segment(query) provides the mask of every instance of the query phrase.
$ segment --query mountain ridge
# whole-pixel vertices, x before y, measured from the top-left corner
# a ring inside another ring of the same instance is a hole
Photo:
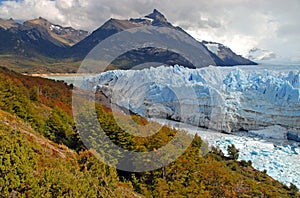
[[[41,17],[31,20],[26,21],[22,24],[18,23],[12,19],[6,20],[0,20],[0,40],[2,44],[0,47],[0,54],[12,54],[21,55],[27,57],[35,57],[42,56],[51,57],[55,56],[60,53],[63,53],[66,48],[70,47],[87,36],[88,32],[81,30],[76,30],[70,27],[63,27],[59,25],[56,25]]]
[[[75,55],[74,58],[79,57],[84,58],[88,53],[91,50],[103,40],[110,36],[125,30],[132,28],[153,26],[156,27],[161,27],[168,28],[179,31],[187,35],[200,45],[202,45],[207,51],[206,53],[210,55],[214,62],[213,66],[214,65],[223,66],[246,65],[257,65],[254,62],[234,53],[230,48],[224,47],[220,44],[220,54],[215,54],[205,47],[205,42],[200,42],[195,39],[181,28],[177,26],[173,26],[170,22],[168,22],[165,16],[156,9],[154,9],[153,12],[141,18],[132,19],[126,20],[110,19],[86,38],[81,41],[71,48],[71,54]],[[132,51],[127,52],[123,59],[116,61],[120,63],[129,62],[127,65],[114,65],[113,69],[114,68],[124,68],[128,69],[132,68],[132,61],[137,59],[140,61],[133,64],[143,64],[145,60],[154,60],[151,62],[160,62],[167,65],[172,65],[176,64],[185,65],[190,68],[195,68],[195,66],[191,66],[190,64],[186,65],[188,61],[184,60],[179,54],[175,53],[167,53],[167,50],[163,50],[159,49],[159,51],[165,54],[168,54],[168,56],[164,56],[164,59],[157,58],[153,58],[152,50],[140,49],[140,57],[136,56],[136,52]],[[174,60],[174,57],[181,57],[179,58]],[[199,55],[202,53],[200,50]],[[169,34],[172,34],[171,30]]]
[[[86,31],[80,30],[76,30],[71,27],[64,27],[50,22],[46,19],[40,17],[36,19],[26,21],[22,24],[18,23],[12,19],[6,20],[0,20],[0,41],[2,44],[0,47],[0,55],[5,55],[10,54],[29,58],[38,59],[36,64],[47,65],[51,71],[51,66],[55,61],[59,63],[66,61],[77,62],[82,61],[90,51],[102,41],[115,34],[132,28],[145,27],[157,27],[170,28],[170,35],[173,29],[182,32],[204,49],[199,51],[199,56],[208,56],[214,61],[208,64],[204,62],[199,65],[204,66],[214,65],[221,66],[248,65],[256,65],[256,63],[241,56],[234,53],[231,49],[220,44],[220,53],[214,53],[207,48],[204,41],[200,42],[195,39],[180,27],[172,25],[163,14],[154,8],[153,12],[140,18],[133,18],[125,20],[115,19],[111,18],[101,26],[90,34]],[[124,68],[131,69],[133,64],[143,64],[143,61],[152,60],[167,65],[175,65],[173,64],[185,65],[190,68],[195,68],[195,65],[188,64],[188,61],[175,52],[164,49],[156,49],[153,54],[153,50],[141,49],[138,58],[137,53],[131,51],[127,52],[130,56],[124,57],[123,61],[115,61],[115,63],[127,62],[127,65],[115,65],[111,68]],[[21,69],[29,65],[23,65],[19,60]],[[160,51],[163,56],[156,56]],[[138,62],[132,62],[133,59],[138,60]],[[74,72],[78,69],[74,67]],[[15,62],[13,59],[9,61]],[[30,69],[26,70],[30,73]],[[51,60],[49,65],[49,58]]]

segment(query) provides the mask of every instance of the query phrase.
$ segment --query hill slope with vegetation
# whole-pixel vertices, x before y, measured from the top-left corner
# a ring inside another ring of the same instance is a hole
[[[87,149],[81,142],[78,130],[73,122],[71,107],[71,97],[73,86],[60,82],[34,77],[24,76],[0,67],[0,140],[1,144],[0,153],[0,196],[5,197],[178,197],[182,196],[189,197],[298,197],[297,190],[293,185],[288,187],[271,178],[264,173],[253,169],[250,162],[238,162],[234,160],[236,154],[234,150],[231,158],[225,157],[218,149],[214,149],[202,158],[203,149],[207,147],[198,136],[194,137],[193,142],[183,155],[174,162],[163,168],[153,171],[141,173],[134,173],[119,171],[104,164],[92,154],[96,151]],[[138,138],[127,134],[123,129],[119,127],[111,110],[98,103],[96,107],[100,124],[112,141],[124,148],[137,151],[145,151],[154,150],[165,144],[173,138],[178,131],[164,126],[158,133],[149,138]],[[122,115],[118,118],[127,123],[127,120],[132,119],[141,126],[148,124],[148,121],[138,116]],[[136,130],[129,121],[126,126],[127,130]],[[89,112],[83,112],[83,116],[87,116]]]

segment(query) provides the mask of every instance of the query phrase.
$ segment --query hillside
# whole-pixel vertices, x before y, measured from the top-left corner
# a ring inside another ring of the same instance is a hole
[[[0,183],[0,194],[5,197],[18,197],[22,196],[31,197],[59,197],[61,196],[68,197],[139,197],[130,186],[119,181],[116,170],[108,167],[99,161],[88,151],[84,151],[77,153],[63,145],[58,145],[39,135],[28,125],[14,116],[0,110],[1,121],[0,122],[1,164],[0,172],[1,176]]]
[[[297,190],[292,184],[290,188],[281,184],[264,173],[253,169],[250,162],[237,162],[232,158],[225,157],[220,151],[214,149],[205,156],[200,155],[206,147],[200,138],[196,136],[193,142],[184,154],[174,162],[163,168],[153,171],[138,173],[123,172],[107,166],[95,158],[93,154],[97,149],[97,144],[92,148],[96,150],[87,150],[81,141],[73,120],[71,112],[71,94],[73,87],[64,83],[35,77],[24,76],[1,67],[0,72],[0,139],[1,143],[0,154],[1,163],[0,168],[0,194],[6,197],[93,197],[174,197],[182,196],[223,197],[297,197]],[[170,141],[178,131],[163,126],[156,135],[149,138],[140,138],[129,135],[116,122],[113,114],[110,109],[97,103],[98,119],[107,136],[116,144],[128,149],[139,151],[153,151]],[[137,116],[120,114],[118,118],[124,121],[127,130],[138,130],[128,121],[133,119],[135,124],[142,126],[148,124],[147,120]],[[97,135],[97,128],[93,138],[97,141],[101,141]],[[88,119],[89,113],[83,111],[82,116]],[[82,98],[83,104],[89,103],[86,98]],[[112,154],[114,150],[107,150],[107,155]]]

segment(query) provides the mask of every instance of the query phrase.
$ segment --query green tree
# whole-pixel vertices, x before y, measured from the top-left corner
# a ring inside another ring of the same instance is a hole
[[[235,160],[237,160],[239,157],[239,150],[233,145],[235,144],[232,144],[228,146],[227,149],[228,154],[230,159]]]
[[[60,144],[64,144],[70,148],[77,150],[77,151],[82,149],[83,145],[77,132],[74,126],[74,123],[71,117],[59,108],[54,108],[45,123],[44,136],[55,142]]]

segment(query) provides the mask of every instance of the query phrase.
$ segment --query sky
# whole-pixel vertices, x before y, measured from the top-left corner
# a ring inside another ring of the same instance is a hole
[[[91,32],[101,26],[104,22],[110,18],[126,19],[131,18],[138,18],[149,14],[155,8],[162,12],[171,24],[180,26],[198,40],[205,40],[219,42],[229,47],[236,53],[244,56],[248,56],[251,49],[256,60],[260,59],[271,62],[287,62],[293,64],[300,64],[300,0],[262,0],[260,1],[248,0],[159,0],[57,0],[0,0],[0,18],[6,19],[11,18],[22,21],[40,17],[41,16],[56,24],[87,30]]]

